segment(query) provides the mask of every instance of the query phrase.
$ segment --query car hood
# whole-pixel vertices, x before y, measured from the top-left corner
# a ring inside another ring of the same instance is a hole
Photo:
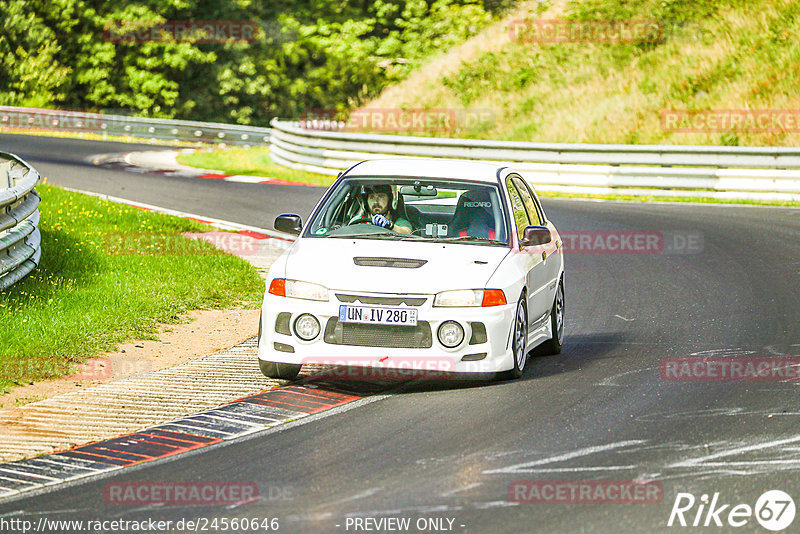
[[[387,293],[432,294],[440,291],[454,289],[483,288],[504,257],[511,251],[507,248],[495,246],[339,238],[302,238],[297,240],[288,252],[285,272],[287,278],[317,283],[334,290],[356,290],[368,292]],[[397,265],[415,265],[424,262],[421,266],[410,268]]]

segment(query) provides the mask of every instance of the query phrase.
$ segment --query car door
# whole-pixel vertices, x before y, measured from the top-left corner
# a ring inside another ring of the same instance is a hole
[[[550,305],[545,303],[547,284],[547,278],[541,249],[537,246],[521,247],[515,255],[515,261],[519,262],[520,269],[525,273],[527,292],[528,328],[529,332],[541,325],[544,315],[549,311]],[[518,242],[522,237],[525,228],[531,224],[530,218],[522,196],[514,180],[515,175],[511,175],[506,180],[506,185],[513,212],[514,223],[516,228]]]
[[[519,191],[528,213],[531,224],[547,226],[553,235],[552,242],[536,247],[541,251],[546,278],[549,282],[546,293],[548,302],[552,305],[555,298],[555,293],[557,285],[557,281],[561,268],[563,257],[560,253],[560,239],[554,226],[546,218],[536,195],[525,180],[520,177],[514,177],[513,181]]]

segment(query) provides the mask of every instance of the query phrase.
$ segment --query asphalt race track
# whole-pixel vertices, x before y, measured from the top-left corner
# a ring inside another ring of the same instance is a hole
[[[29,136],[0,134],[0,150],[16,154],[32,164],[49,183],[67,187],[95,192],[139,202],[265,228],[272,228],[275,213],[280,213],[290,197],[298,214],[306,218],[326,188],[271,185],[267,189],[261,184],[247,184],[152,174],[138,174],[95,166],[89,160],[95,155],[159,149],[153,145],[142,145]]]
[[[796,377],[800,351],[800,209],[598,202],[544,199],[545,211],[573,246],[566,259],[567,337],[562,355],[533,358],[521,380],[493,383],[427,381],[407,383],[339,409],[226,444],[170,458],[0,504],[0,519],[202,520],[210,523],[215,518],[278,518],[279,532],[608,532],[709,531],[765,532],[753,515],[738,529],[728,524],[731,508],[742,503],[752,508],[767,490],[783,490],[800,503],[800,382]],[[306,217],[323,190],[319,188],[235,183],[124,172],[94,167],[84,161],[88,155],[136,150],[139,146],[0,134],[0,150],[14,152],[29,161],[52,183],[267,228],[279,212],[294,211]],[[260,499],[240,505],[161,507],[112,505],[103,495],[109,484],[174,481],[257,483]],[[661,489],[656,502],[624,504],[601,499],[589,502],[514,502],[518,481],[539,481],[540,485],[585,481],[653,481]],[[784,379],[682,381],[669,374],[669,362],[689,358],[732,362],[767,361],[787,365]],[[658,247],[637,253],[613,253],[598,247],[598,238],[608,246],[611,236],[660,235]],[[679,492],[692,494],[697,502],[683,514],[689,526],[666,527]],[[716,508],[728,505],[718,516],[706,517],[716,492]],[[399,531],[391,521],[409,518],[411,527]],[[702,503],[698,526],[691,527]]]

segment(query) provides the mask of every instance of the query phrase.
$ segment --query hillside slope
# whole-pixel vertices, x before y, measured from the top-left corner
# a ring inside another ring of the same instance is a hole
[[[800,146],[800,44],[800,3],[777,0],[735,0],[724,3],[711,0],[644,0],[636,3],[622,0],[573,0],[553,3],[523,2],[513,14],[418,70],[402,82],[383,91],[367,108],[491,110],[488,120],[430,134],[475,138],[559,142]],[[650,22],[659,25],[659,39],[606,43],[596,38],[569,38],[560,42],[545,42],[543,33],[537,33],[534,21],[557,20],[567,29],[602,27],[606,21]],[[667,110],[715,112],[696,115],[671,114]]]

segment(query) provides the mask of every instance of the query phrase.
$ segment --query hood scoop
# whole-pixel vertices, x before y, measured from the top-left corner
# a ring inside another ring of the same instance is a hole
[[[409,269],[418,268],[427,263],[428,260],[402,258],[380,257],[354,257],[353,260],[355,264],[359,266],[376,267],[405,268]]]

